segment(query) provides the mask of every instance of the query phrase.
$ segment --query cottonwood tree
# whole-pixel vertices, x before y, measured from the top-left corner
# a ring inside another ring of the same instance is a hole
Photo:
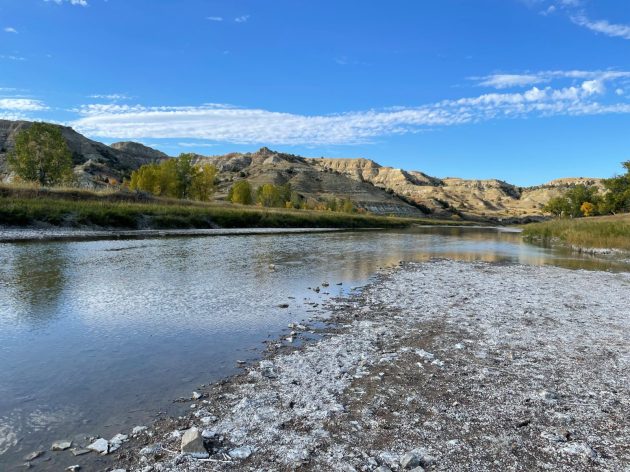
[[[14,149],[8,156],[8,162],[11,170],[15,172],[19,178],[25,181],[36,182],[44,186],[52,186],[70,183],[73,177],[72,157],[71,153],[59,127],[48,123],[35,123],[27,129],[17,135]]]

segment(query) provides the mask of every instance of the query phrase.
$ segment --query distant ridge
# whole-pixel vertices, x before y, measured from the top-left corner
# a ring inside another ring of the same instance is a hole
[[[290,183],[293,189],[305,197],[314,199],[349,198],[358,207],[377,214],[455,216],[462,218],[511,219],[518,220],[541,217],[544,204],[564,190],[578,184],[601,186],[601,179],[580,177],[559,179],[534,187],[522,188],[497,179],[478,180],[454,178],[436,178],[419,171],[391,168],[365,158],[310,158],[278,152],[264,147],[255,152],[208,156],[196,155],[197,162],[209,162],[219,169],[217,198],[224,198],[234,181],[247,178],[255,187],[267,183],[281,184]],[[109,146],[86,138],[69,127],[60,127],[72,153],[76,176],[81,186],[89,188],[103,188],[118,185],[141,165],[170,158],[164,153],[137,142],[119,142]],[[16,133],[30,126],[31,122],[0,120],[0,180],[12,180],[6,161],[7,153],[14,147]]]

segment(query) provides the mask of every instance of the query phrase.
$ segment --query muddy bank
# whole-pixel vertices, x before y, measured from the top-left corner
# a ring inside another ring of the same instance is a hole
[[[624,470],[630,462],[630,364],[630,275],[566,270],[558,268],[440,261],[405,265],[383,274],[362,292],[331,307],[336,324],[323,332],[321,340],[296,350],[277,344],[269,358],[246,368],[242,375],[211,387],[190,399],[190,415],[166,420],[138,433],[116,453],[117,466],[129,470],[158,471],[237,470],[336,470],[379,471],[421,468],[431,471],[476,470]],[[194,426],[204,438],[197,443],[200,460],[179,453],[183,434]],[[306,327],[293,326],[297,338]]]

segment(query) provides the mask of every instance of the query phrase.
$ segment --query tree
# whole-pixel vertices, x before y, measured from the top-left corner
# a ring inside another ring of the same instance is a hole
[[[582,213],[584,217],[588,217],[592,215],[595,209],[595,207],[592,203],[588,202],[583,202],[580,208],[580,210]]]
[[[131,174],[130,189],[149,192],[155,195],[181,199],[208,200],[214,192],[217,171],[215,167],[209,164],[193,165],[194,156],[183,154],[178,158],[165,160],[158,164],[145,164]]]
[[[279,189],[276,185],[270,184],[265,184],[257,189],[256,199],[259,204],[265,207],[279,207],[284,206],[284,202],[282,199],[282,195]]]
[[[251,205],[253,202],[253,195],[252,188],[250,184],[247,180],[242,180],[233,184],[230,189],[228,195],[228,200],[234,203],[247,205]]]
[[[8,156],[8,162],[11,169],[23,180],[37,182],[44,186],[51,186],[70,182],[73,176],[72,155],[59,127],[48,123],[34,123],[26,130],[22,131],[17,135],[14,149]]]
[[[593,215],[601,199],[598,193],[597,187],[593,186],[589,187],[579,184],[568,190],[561,196],[550,199],[548,203],[543,207],[543,211],[559,216],[581,217],[583,214],[582,208],[583,204],[588,203],[592,205],[592,213]]]
[[[208,201],[214,192],[215,190],[215,182],[217,173],[217,169],[213,165],[207,164],[202,164],[197,167],[190,184],[190,198],[201,201]]]
[[[601,206],[604,213],[613,213],[630,212],[630,161],[627,161],[622,164],[626,171],[625,175],[618,176],[608,179],[603,179],[603,184],[607,190],[604,200]]]

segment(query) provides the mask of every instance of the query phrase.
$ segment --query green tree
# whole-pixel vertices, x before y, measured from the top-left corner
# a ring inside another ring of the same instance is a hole
[[[197,165],[191,181],[190,194],[190,198],[201,201],[209,201],[215,190],[215,183],[217,172],[217,170],[215,166],[208,164]]]
[[[249,205],[253,204],[253,195],[252,188],[250,184],[247,180],[242,180],[233,184],[230,189],[228,195],[228,200],[234,203]]]
[[[604,213],[621,213],[630,212],[630,161],[627,161],[622,164],[626,171],[625,175],[618,176],[608,179],[603,180],[603,184],[607,190],[601,205],[602,211]]]
[[[284,202],[282,198],[282,195],[277,185],[269,184],[264,184],[257,189],[256,199],[259,204],[265,207],[279,207],[284,206]]]
[[[184,154],[178,158],[165,160],[158,164],[150,164],[142,166],[131,174],[130,189],[149,192],[157,196],[161,196],[181,199],[208,200],[214,192],[217,171],[215,167],[209,164],[193,165],[193,156]]]
[[[568,190],[560,197],[553,198],[543,207],[543,211],[551,213],[558,216],[563,216],[578,217],[583,216],[582,206],[585,202],[593,205],[593,212],[597,207],[601,199],[598,193],[597,187],[593,186],[588,187],[584,185],[579,184]]]
[[[37,182],[44,186],[51,186],[71,182],[73,176],[72,169],[72,156],[67,144],[63,137],[59,126],[46,123],[35,123],[26,130],[22,131],[17,135],[14,149],[8,156],[8,162],[11,169],[23,180]]]

